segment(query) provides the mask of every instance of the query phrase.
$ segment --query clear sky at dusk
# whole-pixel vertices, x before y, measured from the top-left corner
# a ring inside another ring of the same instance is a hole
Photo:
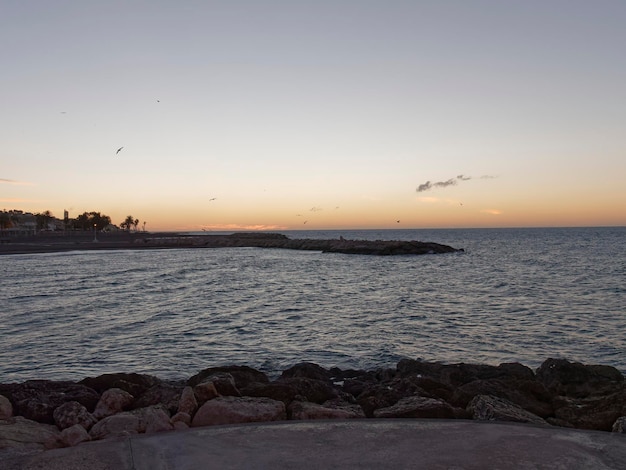
[[[118,224],[129,214],[146,222],[147,230],[398,228],[626,225],[626,0],[492,0],[176,1],[2,0],[0,10],[0,208],[62,215],[65,208],[72,218],[86,211],[101,211]]]

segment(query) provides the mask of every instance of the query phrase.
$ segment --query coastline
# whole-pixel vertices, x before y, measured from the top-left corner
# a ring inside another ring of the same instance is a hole
[[[71,251],[160,249],[246,247],[271,248],[331,252],[336,253],[386,256],[393,255],[413,255],[462,252],[464,250],[436,243],[416,241],[363,240],[331,239],[293,239],[281,234],[265,232],[235,233],[228,235],[193,235],[165,232],[150,233],[146,232],[131,232],[129,233],[98,233],[47,234],[16,238],[2,238],[0,245],[0,255],[15,254],[49,253]]]

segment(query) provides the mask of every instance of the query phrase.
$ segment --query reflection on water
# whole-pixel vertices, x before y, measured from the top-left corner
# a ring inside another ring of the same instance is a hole
[[[467,250],[464,254],[382,257],[261,249],[211,249],[91,252],[1,256],[3,307],[0,312],[0,382],[17,381],[34,378],[75,379],[107,372],[126,371],[150,373],[162,377],[187,377],[208,366],[242,363],[273,373],[306,359],[327,367],[370,368],[394,365],[402,356],[449,362],[521,362],[534,368],[548,357],[563,357],[584,362],[610,364],[626,372],[626,358],[623,353],[626,337],[624,228],[602,229],[532,229],[332,232],[288,232],[291,238],[329,238],[414,239],[443,243]]]

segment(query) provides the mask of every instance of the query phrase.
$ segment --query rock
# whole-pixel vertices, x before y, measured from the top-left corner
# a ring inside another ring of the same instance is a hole
[[[326,401],[339,397],[339,391],[327,382],[318,380],[301,377],[294,377],[290,378],[281,378],[272,383],[264,384],[256,384],[256,386],[249,386],[246,390],[246,395],[256,397],[265,397],[284,402],[286,406],[294,400],[307,401],[320,404]]]
[[[180,397],[183,387],[182,385],[174,385],[163,382],[153,386],[147,390],[133,402],[132,408],[143,408],[158,405],[164,405],[170,413],[174,413],[177,411]]]
[[[454,409],[449,404],[442,400],[420,396],[412,396],[403,398],[393,405],[389,407],[378,409],[373,412],[374,418],[429,418],[450,419],[456,417]]]
[[[9,452],[13,454],[24,454],[62,446],[60,439],[60,431],[53,425],[39,423],[20,416],[16,416],[6,420],[0,420],[0,450]]]
[[[197,385],[212,383],[218,395],[225,396],[243,396],[236,385],[235,379],[230,373],[224,372],[216,372],[208,376],[194,387],[195,392]],[[196,396],[200,402],[200,397]]]
[[[85,427],[79,424],[74,425],[66,428],[61,431],[60,438],[63,445],[67,447],[72,447],[77,445],[82,442],[85,442],[91,440],[91,438]]]
[[[537,380],[554,394],[578,398],[583,398],[595,395],[610,394],[622,388],[624,381],[623,375],[615,367],[596,365],[585,365],[575,362],[570,362],[564,359],[547,359],[536,371]]]
[[[469,402],[475,397],[479,395],[485,395],[496,396],[512,402],[524,409],[543,418],[546,418],[553,415],[554,411],[552,404],[552,396],[545,388],[542,384],[534,380],[518,379],[488,379],[486,380],[478,380],[462,385],[456,389],[450,399],[450,403],[456,406],[466,408]]]
[[[612,432],[621,433],[626,433],[626,416],[620,416],[615,422],[612,427]]]
[[[421,377],[428,377],[436,381],[453,387],[457,387],[478,380],[501,379],[511,378],[532,380],[534,377],[532,370],[518,363],[504,363],[497,366],[478,364],[467,364],[463,363],[447,365],[438,363],[433,363],[407,359],[403,359],[397,364],[398,375],[402,377],[406,377],[411,375]]]
[[[331,419],[347,419],[366,418],[363,410],[357,405],[346,403],[342,405],[331,402],[323,405],[308,402],[298,401],[293,401],[288,408],[288,413],[289,419],[296,420]]]
[[[2,395],[0,395],[0,420],[5,420],[11,418],[13,415],[13,407],[9,399]]]
[[[356,401],[363,409],[367,417],[374,417],[374,412],[378,409],[391,407],[400,400],[407,397],[417,396],[434,398],[418,385],[422,379],[412,375],[412,377],[396,378],[390,381],[375,384],[367,389],[358,396]]]
[[[199,408],[192,420],[192,427],[225,424],[233,424],[251,422],[258,422],[286,420],[286,410],[283,402],[267,398],[237,397],[228,396],[226,397],[219,397],[207,402]]]
[[[505,399],[493,396],[485,395],[477,395],[468,405],[467,410],[475,420],[488,421],[506,421],[527,423],[542,424],[547,425],[547,422],[538,416],[531,413],[523,409],[517,405]]]
[[[170,418],[170,421],[177,430],[178,426],[177,423],[184,423],[187,428],[191,425],[191,415],[185,412],[179,412]]]
[[[162,382],[159,378],[149,375],[133,373],[114,373],[112,374],[105,374],[95,377],[89,377],[80,381],[79,384],[85,385],[95,390],[100,393],[112,388],[116,388],[121,389],[134,396],[138,397],[150,388]]]
[[[105,391],[102,395],[95,409],[93,414],[96,419],[99,419],[110,416],[130,408],[134,399],[132,395],[122,389],[116,388],[112,388]]]
[[[224,367],[215,367],[205,369],[193,376],[187,381],[187,385],[194,387],[196,385],[200,383],[205,382],[207,378],[218,373],[228,373],[234,380],[236,388],[240,390],[254,383],[268,383],[269,380],[266,374],[252,368],[245,366],[226,366]]]
[[[195,397],[196,401],[196,410],[198,405],[202,405],[207,401],[222,395],[218,392],[213,382],[209,381],[198,384],[193,389],[193,393]]]
[[[174,427],[170,420],[170,416],[163,407],[158,405],[135,410],[131,413],[140,416],[140,426],[139,431],[146,434],[173,430]]]
[[[331,373],[327,370],[316,364],[309,362],[301,362],[283,371],[280,377],[281,379],[288,378],[299,377],[318,380],[321,381],[330,381]]]
[[[195,395],[193,388],[189,386],[185,386],[181,393],[177,410],[178,413],[184,413],[190,416],[194,415],[198,407],[198,402]],[[203,401],[205,402],[209,399],[216,398],[214,397],[218,396],[214,386],[211,382],[215,395]]]
[[[13,414],[23,416],[28,419],[43,423],[54,424],[53,411],[59,406],[66,402],[73,401],[79,402],[89,410],[93,410],[100,397],[96,391],[84,385],[77,384],[67,381],[30,380],[20,384],[0,384],[0,393],[9,399],[13,406]]]
[[[126,412],[124,413],[120,413],[106,417],[95,424],[89,432],[91,439],[95,440],[115,437],[126,436],[139,433],[141,429],[141,421],[139,416]]]
[[[85,430],[89,430],[98,420],[81,404],[75,401],[65,403],[54,410],[53,415],[54,421],[58,428],[62,430],[77,425],[82,426]]]
[[[626,416],[626,387],[622,390],[609,395],[581,398],[559,397],[554,399],[555,418],[568,423],[574,428],[607,431],[611,431],[616,420],[622,416]]]

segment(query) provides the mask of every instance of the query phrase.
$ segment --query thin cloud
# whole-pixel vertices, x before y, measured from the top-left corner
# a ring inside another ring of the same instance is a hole
[[[33,185],[33,183],[29,182],[19,181],[10,179],[0,178],[0,183],[15,185]]]
[[[4,199],[0,199],[0,202],[17,203],[34,203],[39,202],[41,201],[27,199],[19,198],[2,198]]]
[[[202,230],[211,231],[240,231],[244,230],[249,231],[255,231],[278,230],[286,230],[288,227],[277,225],[273,225],[253,224],[249,225],[231,224],[216,224],[214,225],[202,225],[198,227]]]
[[[466,176],[461,174],[454,177],[456,178],[451,178],[445,181],[441,181],[435,182],[427,181],[424,183],[419,185],[416,190],[419,193],[437,188],[444,188],[450,186],[454,186],[458,184],[458,182],[467,181],[474,179],[470,176]],[[488,175],[484,175],[479,178],[482,179],[489,179],[496,177]]]
[[[479,212],[484,213],[492,215],[501,215],[502,213],[502,211],[497,209],[484,209]]]

